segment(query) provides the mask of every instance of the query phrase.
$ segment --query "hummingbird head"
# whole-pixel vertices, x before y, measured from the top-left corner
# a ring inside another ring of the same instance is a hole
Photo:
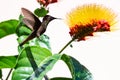
[[[46,15],[45,17],[44,15],[43,21],[48,21],[49,22],[55,19],[59,19],[49,15]]]

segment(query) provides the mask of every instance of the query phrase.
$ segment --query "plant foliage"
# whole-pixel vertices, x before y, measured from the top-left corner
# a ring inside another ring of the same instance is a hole
[[[32,31],[29,26],[26,25],[26,23],[28,23],[30,26],[34,24],[35,25],[36,25],[32,19],[36,19],[33,17],[26,19],[27,22],[24,22],[24,19],[27,17],[23,17],[20,13],[19,19],[18,20],[14,19],[12,19],[0,22],[0,38],[2,38],[12,34],[16,34],[17,35],[18,47],[18,55],[4,56],[0,56],[0,77],[2,80],[2,69],[7,68],[13,69],[12,74],[11,72],[12,76],[11,80],[41,80],[44,78],[47,80],[46,76],[47,72],[49,72],[59,60],[62,60],[68,67],[71,73],[72,77],[73,78],[60,77],[56,77],[49,79],[52,80],[92,80],[92,75],[88,69],[77,60],[71,56],[70,56],[66,54],[61,54],[62,52],[56,54],[52,52],[50,44],[50,40],[48,36],[44,34],[44,31],[43,32],[40,36],[36,36],[36,37],[30,40],[23,45],[22,46],[18,45],[23,42],[30,34],[31,36]],[[46,24],[50,21],[48,20],[50,16],[46,16],[49,12],[48,8],[47,8],[49,4],[51,4],[57,2],[57,1],[46,2],[46,4],[38,0],[38,2],[40,2],[41,7],[36,9],[35,9],[34,13],[39,17],[44,19],[43,20],[41,24],[39,25],[43,27],[38,28],[41,30],[40,28],[48,27],[47,26]],[[34,15],[32,14],[30,13],[30,15]],[[64,46],[63,50],[65,48]],[[32,27],[34,28],[33,25]],[[68,45],[67,43],[67,45],[66,48]],[[28,14],[27,16],[29,16]],[[9,75],[8,76],[9,78]]]

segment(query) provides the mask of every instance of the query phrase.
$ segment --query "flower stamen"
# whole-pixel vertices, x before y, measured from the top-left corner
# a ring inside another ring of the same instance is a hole
[[[88,5],[79,6],[71,11],[71,12],[67,14],[67,16],[66,20],[70,28],[70,32],[69,32],[71,36],[73,39],[77,39],[77,41],[84,40],[85,40],[85,37],[88,36],[93,36],[93,33],[96,32],[110,31],[112,29],[110,29],[113,24],[116,23],[115,18],[116,18],[116,14],[114,13],[113,12],[113,11],[101,5],[92,4],[88,4]]]

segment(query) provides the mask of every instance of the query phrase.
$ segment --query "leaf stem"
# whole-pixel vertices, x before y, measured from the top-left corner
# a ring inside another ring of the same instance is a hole
[[[10,70],[5,80],[9,80],[8,79],[13,69],[10,69]]]
[[[74,38],[72,39],[60,50],[58,54],[62,53],[66,48],[66,47],[72,43],[75,39]]]

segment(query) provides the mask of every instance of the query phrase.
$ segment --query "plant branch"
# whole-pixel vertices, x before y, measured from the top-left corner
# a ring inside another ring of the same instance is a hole
[[[70,40],[62,49],[58,52],[59,54],[63,52],[66,48],[66,47],[72,43],[75,39],[74,38]]]
[[[13,69],[10,69],[10,70],[5,80],[9,80],[8,79]]]

